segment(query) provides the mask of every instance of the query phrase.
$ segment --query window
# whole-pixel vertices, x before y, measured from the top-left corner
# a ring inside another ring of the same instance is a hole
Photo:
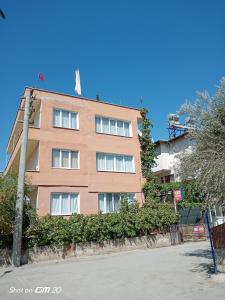
[[[116,212],[120,210],[121,194],[119,193],[102,193],[98,194],[98,205],[99,211],[103,212],[104,213]],[[126,193],[127,197],[128,203],[133,203],[136,199],[136,194],[134,193]]]
[[[51,215],[70,215],[74,213],[79,213],[79,194],[77,193],[52,193],[51,196],[51,207],[50,212],[51,210]]]
[[[75,112],[67,111],[58,109],[54,109],[53,114],[53,126],[58,127],[73,129],[78,129],[78,114]]]
[[[79,152],[77,151],[65,150],[57,149],[53,149],[52,152],[52,167],[55,168],[61,168],[74,169],[78,169],[79,167]]]
[[[103,118],[102,119],[102,125],[103,133],[109,133],[109,119]]]
[[[121,120],[118,120],[106,118],[104,117],[96,116],[95,121],[96,132],[98,133],[102,133],[115,135],[131,137],[132,136],[131,131],[131,124],[132,123]]]
[[[142,136],[142,128],[143,130],[142,126],[143,128],[142,119],[137,119],[138,125],[138,130],[137,131],[139,136]]]
[[[133,156],[121,155],[111,154],[101,153],[97,153],[96,156],[96,165],[97,171],[125,172],[130,173],[135,172],[134,167],[134,163]]]

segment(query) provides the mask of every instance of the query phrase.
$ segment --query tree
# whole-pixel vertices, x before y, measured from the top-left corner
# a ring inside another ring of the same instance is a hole
[[[152,171],[152,167],[155,166],[155,152],[154,145],[152,141],[151,132],[152,125],[151,121],[147,118],[148,110],[144,108],[140,110],[140,111],[142,118],[142,133],[139,137],[140,144],[141,148],[141,161],[142,173],[143,177],[145,177],[147,182],[153,181],[152,180],[154,176]]]
[[[156,183],[155,176],[152,171],[152,169],[155,165],[155,158],[156,158],[154,145],[152,141],[151,133],[152,125],[151,121],[148,118],[148,110],[144,108],[143,107],[140,111],[142,118],[142,132],[139,136],[139,139],[141,151],[141,163],[142,173],[143,177],[147,180],[143,187],[143,191],[146,199],[147,196],[154,198],[156,195],[156,189],[155,187]]]
[[[198,93],[197,101],[193,104],[186,103],[182,105],[179,114],[189,114],[190,117],[195,120],[196,125],[196,129],[190,132],[190,137],[195,141],[193,151],[187,153],[180,157],[180,164],[178,169],[181,180],[185,181],[190,180],[195,180],[198,189],[205,201],[205,205],[212,204],[225,204],[225,78],[222,78],[214,96],[210,97],[208,93]]]
[[[13,232],[13,228],[15,216],[15,209],[17,193],[17,184],[18,178],[16,174],[9,174],[0,178],[0,247],[12,247]],[[27,234],[29,229],[36,219],[36,215],[35,210],[31,208],[30,204],[25,201],[24,205],[23,216],[23,239]],[[25,196],[29,196],[30,187],[27,183],[25,186]]]

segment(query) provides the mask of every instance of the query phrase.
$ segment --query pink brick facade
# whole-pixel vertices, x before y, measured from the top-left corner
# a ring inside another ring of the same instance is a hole
[[[138,110],[91,100],[45,91],[34,89],[33,94],[36,98],[39,106],[40,114],[40,128],[29,128],[29,138],[30,152],[28,152],[27,166],[32,164],[28,161],[32,159],[35,147],[36,147],[38,155],[37,168],[25,173],[30,182],[35,188],[35,197],[34,201],[37,208],[38,214],[42,216],[50,213],[50,205],[51,193],[79,193],[79,212],[85,214],[92,214],[98,212],[98,193],[135,193],[137,199],[141,204],[143,201],[142,187],[143,181],[141,174],[140,153],[140,149],[137,131],[138,121],[140,114]],[[96,152],[119,154],[133,156],[134,164],[134,172],[126,173],[102,171],[97,171],[96,166]],[[95,125],[95,116],[100,116],[129,121],[131,125],[132,136],[128,137],[97,133]],[[52,167],[52,149],[66,149],[74,151],[79,151],[79,169],[65,169]],[[79,129],[54,128],[53,123],[53,108],[76,112],[78,116]],[[8,146],[8,151],[12,154],[5,172],[7,173],[18,168],[18,153],[20,146],[19,129],[17,134],[18,120],[21,116],[17,115]]]

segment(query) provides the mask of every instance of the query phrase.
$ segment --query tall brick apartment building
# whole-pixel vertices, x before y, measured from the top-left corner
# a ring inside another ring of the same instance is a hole
[[[42,216],[47,214],[56,215],[70,215],[74,212],[88,214],[96,213],[100,210],[104,212],[110,212],[118,210],[121,197],[121,193],[127,193],[131,202],[134,198],[143,203],[142,186],[143,180],[141,174],[140,151],[138,136],[138,121],[141,117],[139,110],[109,103],[33,88],[33,108],[30,118],[30,124],[28,136],[28,144],[26,168],[26,177],[32,185],[33,192],[30,200],[37,210],[38,214]],[[4,174],[18,170],[22,128],[24,98],[30,88],[26,88],[24,92],[8,142],[7,148],[10,158]]]

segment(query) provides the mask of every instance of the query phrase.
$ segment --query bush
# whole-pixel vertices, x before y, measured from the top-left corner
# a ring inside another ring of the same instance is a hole
[[[24,202],[23,219],[23,247],[40,246],[53,246],[51,245],[61,246],[72,243],[96,241],[101,242],[112,239],[140,236],[154,232],[165,232],[169,224],[177,223],[178,218],[169,204],[164,204],[147,199],[143,207],[139,208],[138,203],[129,204],[126,195],[123,195],[119,212],[104,214],[101,213],[94,215],[85,216],[81,214],[74,214],[71,218],[67,219],[62,217],[48,216],[38,218],[35,212],[28,203]],[[0,179],[0,247],[12,247],[13,235],[13,229],[15,214],[16,193],[17,187],[17,175],[8,175]],[[29,186],[25,185],[25,195],[29,196]]]
[[[113,239],[139,236],[152,233],[153,231],[164,232],[167,230],[167,225],[178,222],[178,216],[173,212],[173,208],[169,205],[147,200],[144,206],[140,209],[137,203],[130,204],[124,199],[121,203],[120,212],[104,214],[101,213],[94,215],[85,216],[81,214],[74,214],[71,218],[67,219],[60,217],[47,216],[39,219],[38,224],[32,232],[30,232],[30,246],[42,246],[46,245],[51,246],[62,246],[70,243],[87,242],[94,241],[101,242]]]
[[[16,174],[11,174],[0,178],[0,248],[7,247],[12,247],[13,235],[13,229],[15,217],[15,209],[17,193],[17,184],[18,178]],[[28,203],[24,202],[23,217],[23,243],[25,243],[27,234],[29,235],[29,231],[35,223],[36,219],[36,214],[34,210]],[[25,186],[25,196],[29,196],[30,189],[28,183]]]

